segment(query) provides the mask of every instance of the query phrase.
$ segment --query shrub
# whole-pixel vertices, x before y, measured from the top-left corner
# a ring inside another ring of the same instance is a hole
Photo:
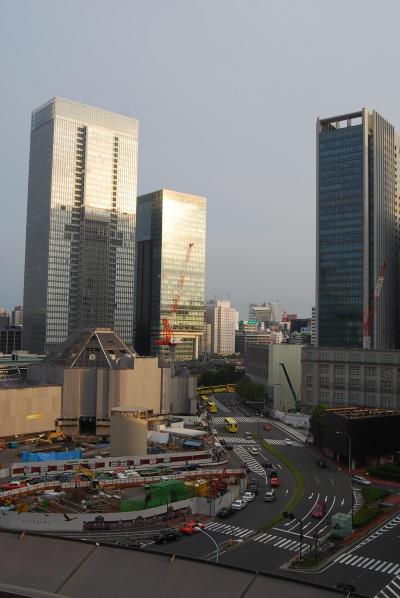
[[[368,473],[373,476],[381,479],[390,480],[398,482],[400,482],[400,471],[399,473],[385,469],[383,469],[383,466],[374,466],[369,468],[368,469]]]
[[[353,527],[358,528],[362,527],[371,521],[381,513],[380,509],[369,506],[363,506],[358,512],[354,514],[353,519]]]
[[[369,505],[378,501],[387,496],[387,495],[391,493],[387,490],[371,487],[366,488],[362,488],[362,492],[365,505]]]

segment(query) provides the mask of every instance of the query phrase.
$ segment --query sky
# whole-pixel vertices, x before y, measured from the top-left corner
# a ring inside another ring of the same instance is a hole
[[[140,119],[138,194],[164,187],[207,197],[206,298],[229,298],[245,319],[249,302],[278,301],[288,312],[310,317],[315,298],[315,119],[367,108],[375,109],[400,130],[399,40],[400,4],[397,0],[240,0],[67,0],[1,0],[0,47],[2,82],[0,135],[0,307],[11,307],[22,302],[30,125],[30,111],[57,95]]]

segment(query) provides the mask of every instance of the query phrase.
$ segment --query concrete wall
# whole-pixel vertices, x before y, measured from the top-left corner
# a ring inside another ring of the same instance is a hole
[[[0,437],[27,434],[33,434],[56,429],[55,421],[59,415],[61,408],[61,386],[36,386],[27,388],[21,387],[0,389]]]
[[[147,450],[147,437],[148,425],[147,420],[137,418],[134,414],[117,412],[112,412],[111,419],[111,432],[110,436],[111,444],[111,456],[132,455],[137,455],[146,454]]]

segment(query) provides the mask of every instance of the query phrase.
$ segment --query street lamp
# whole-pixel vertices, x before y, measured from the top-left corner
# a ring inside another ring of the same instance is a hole
[[[212,536],[199,527],[195,527],[194,529],[201,532],[209,538],[214,544],[216,548],[216,562],[218,565],[219,561],[219,546]]]
[[[336,434],[344,436],[348,439],[348,470],[350,476],[351,474],[351,469],[352,471],[351,462],[351,436],[347,433],[340,431],[336,430]],[[355,480],[351,479],[351,521],[353,527],[354,505],[354,481]]]
[[[297,518],[293,513],[289,512],[283,512],[283,514],[284,518],[292,520],[294,519],[300,523],[300,543],[299,558],[301,561],[302,557],[302,552],[303,532],[303,522],[302,520]]]

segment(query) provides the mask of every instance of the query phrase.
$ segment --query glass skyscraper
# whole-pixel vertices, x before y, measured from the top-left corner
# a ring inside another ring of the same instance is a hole
[[[168,347],[159,345],[155,341],[161,338],[163,329],[163,319],[168,319],[176,337],[184,341],[175,347],[176,360],[189,360],[197,357],[199,340],[204,331],[205,309],[205,248],[206,226],[206,198],[163,189],[138,197],[137,210],[137,256],[136,279],[136,324],[135,347],[139,354],[167,357]]]
[[[316,282],[317,344],[321,346],[365,348],[368,336],[371,340],[371,347],[377,349],[393,349],[396,343],[396,210],[397,193],[396,182],[396,158],[397,136],[392,125],[377,113],[364,109],[358,112],[317,120],[317,278]],[[385,269],[384,281],[379,298],[374,308],[374,290],[383,265]],[[369,331],[364,325],[370,319]]]
[[[51,351],[66,339],[73,331],[80,328],[111,326],[124,341],[131,344],[133,335],[135,219],[136,214],[138,134],[138,120],[60,98],[54,98],[32,113],[27,217],[24,293],[24,348],[33,352]]]

